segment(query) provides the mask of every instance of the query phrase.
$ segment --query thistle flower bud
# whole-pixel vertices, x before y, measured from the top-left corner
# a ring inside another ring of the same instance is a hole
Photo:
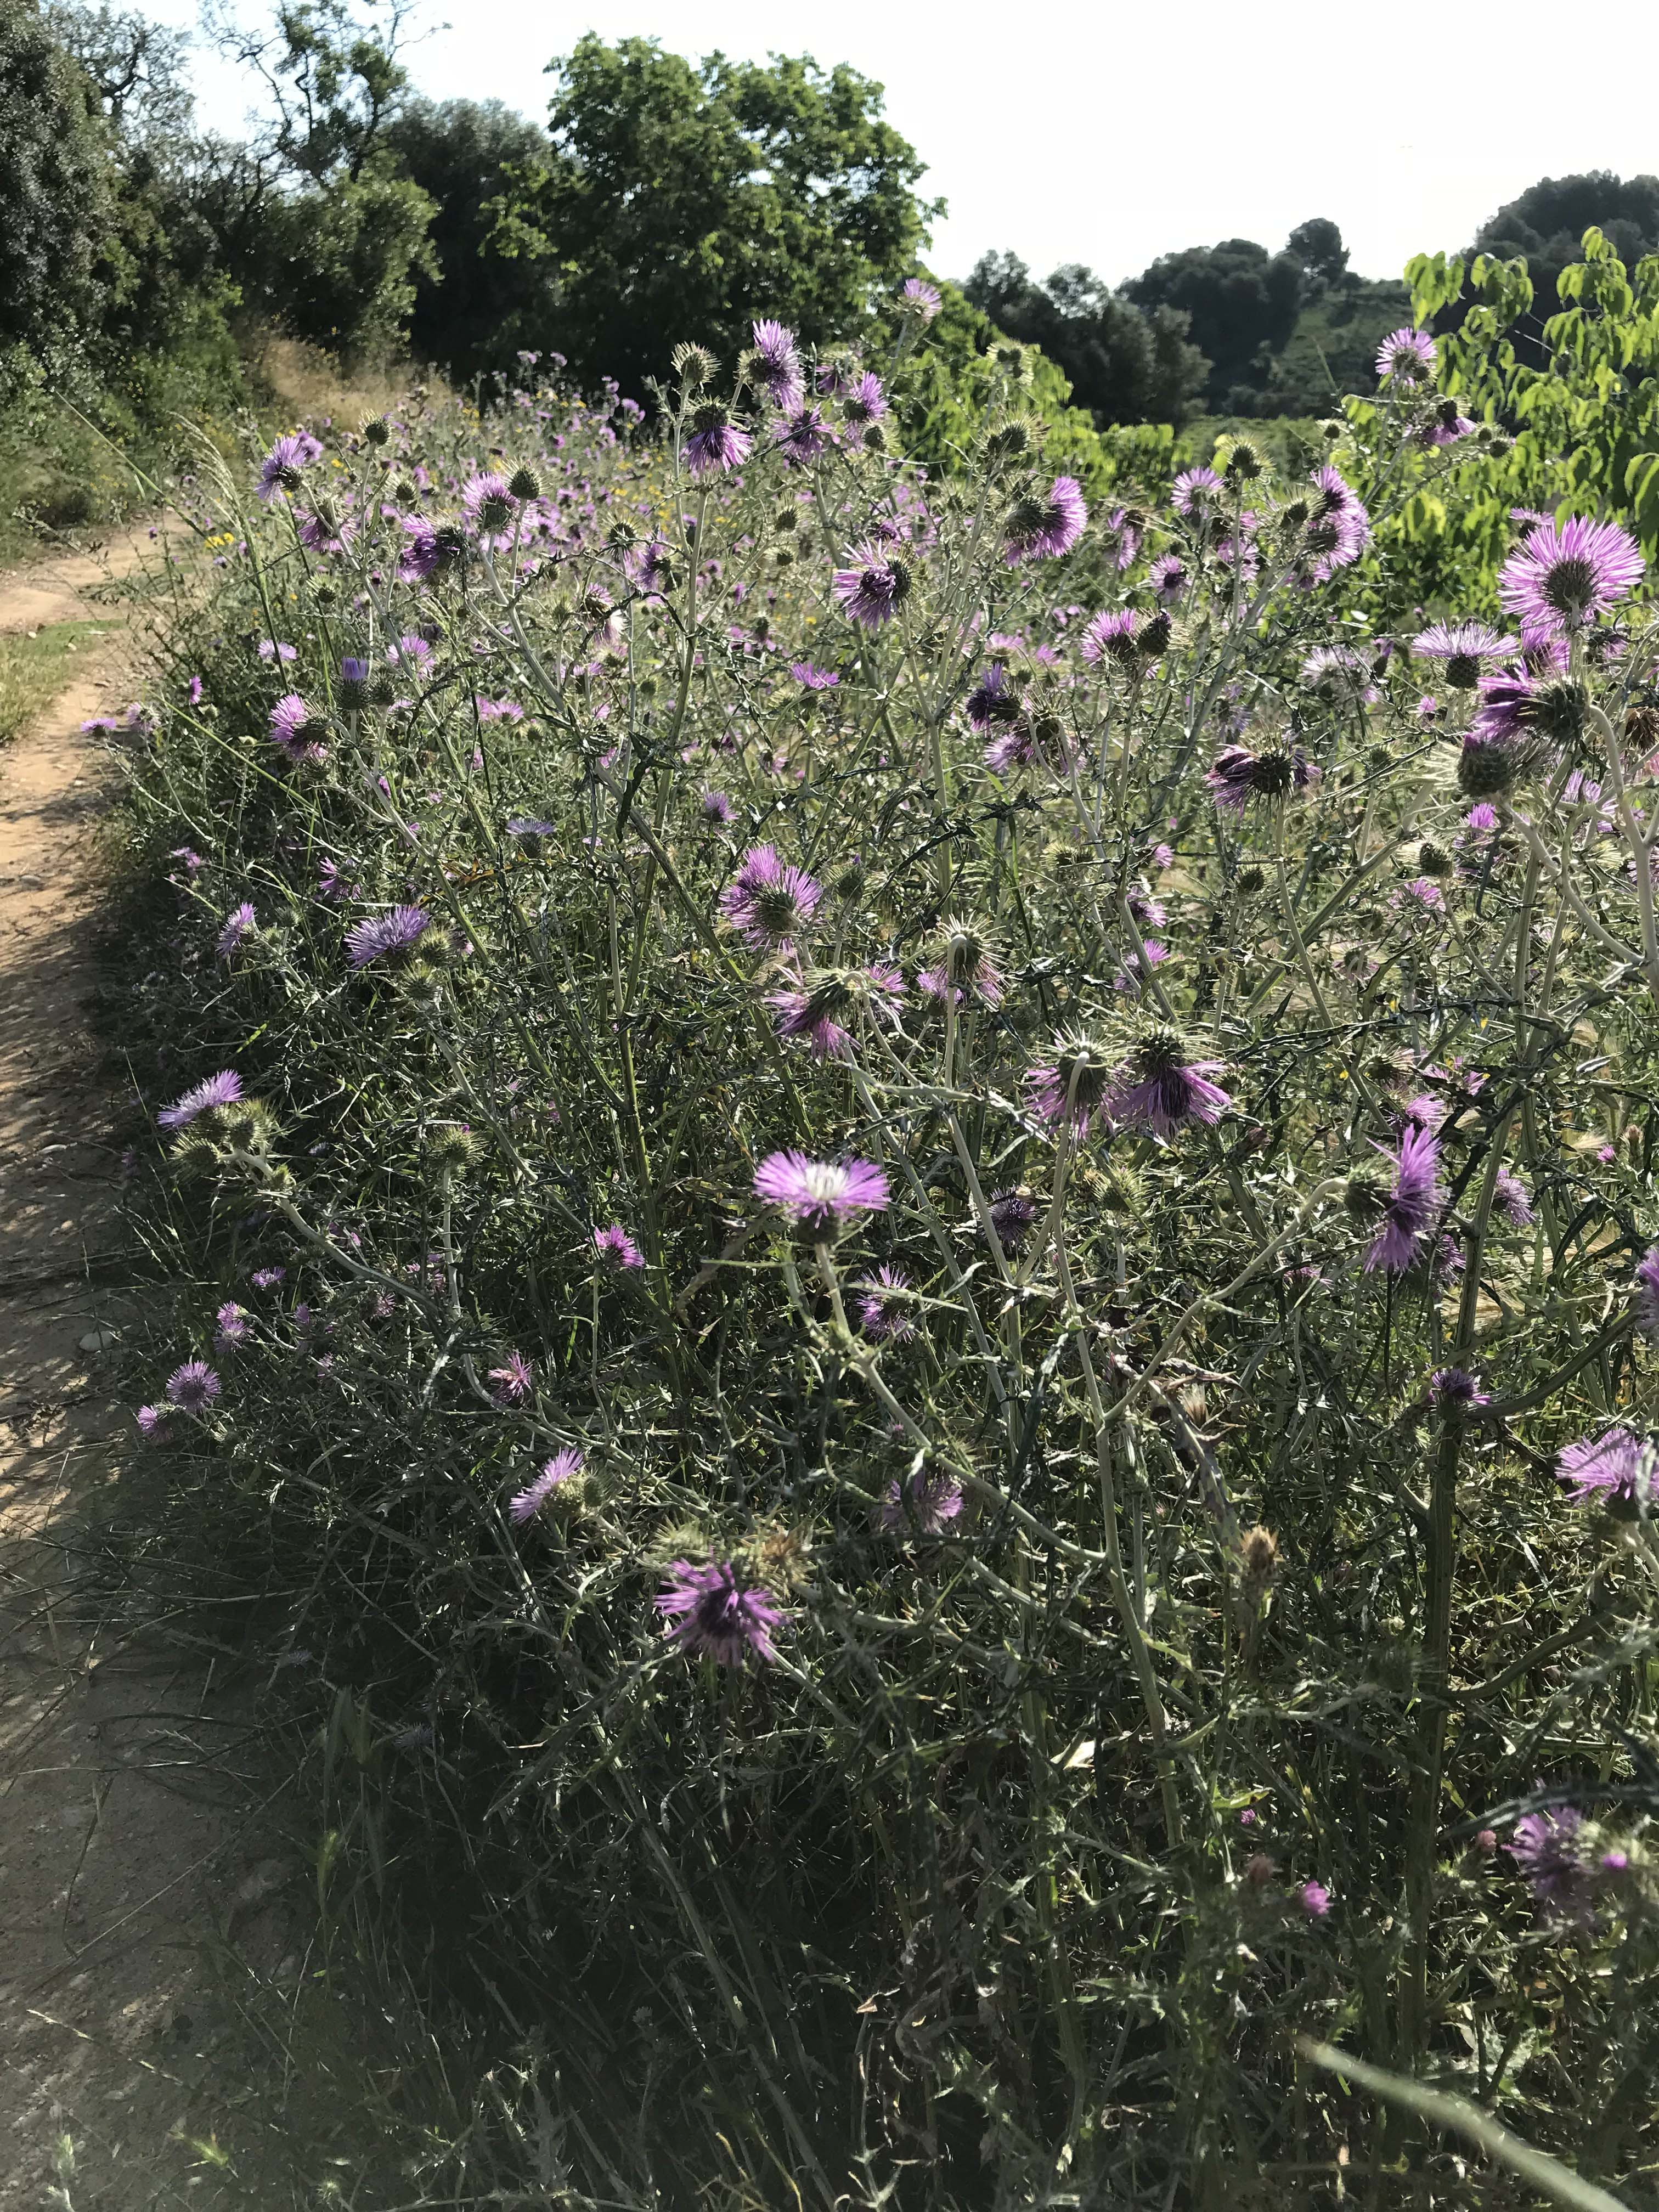
[[[1379,1218],[1383,1209],[1384,1192],[1381,1178],[1370,1170],[1362,1170],[1349,1178],[1342,1194],[1342,1205],[1351,1218],[1363,1225]]]
[[[793,565],[796,556],[793,549],[787,545],[775,548],[773,556],[775,566],[780,569],[786,569]]]
[[[1516,762],[1512,750],[1503,742],[1468,737],[1462,743],[1455,776],[1460,790],[1472,800],[1486,800],[1506,794],[1513,787],[1516,777]]]
[[[368,689],[369,703],[383,710],[391,706],[397,696],[396,686],[388,671],[381,670],[376,672],[371,680]]]
[[[780,508],[773,519],[773,526],[778,532],[787,534],[794,532],[799,526],[799,513],[797,507],[790,505]]]
[[[676,346],[671,356],[671,368],[687,393],[698,392],[709,382],[716,373],[718,365],[714,356],[703,347],[696,344],[682,343]]]
[[[866,870],[861,861],[854,860],[842,866],[831,879],[831,885],[835,896],[844,904],[855,903],[864,894],[867,880]]]
[[[1250,441],[1241,439],[1236,442],[1223,468],[1223,477],[1230,482],[1248,482],[1256,480],[1263,472],[1265,465],[1262,455]]]
[[[1149,617],[1138,634],[1136,642],[1139,653],[1147,659],[1157,659],[1167,650],[1172,633],[1172,619],[1167,609],[1160,609]]]
[[[1247,861],[1239,867],[1236,879],[1237,890],[1244,896],[1255,896],[1262,890],[1267,882],[1267,873],[1262,865],[1255,861]]]
[[[419,495],[416,486],[408,478],[399,478],[392,487],[392,498],[396,504],[404,508],[413,507],[418,501]]]
[[[438,1175],[446,1181],[465,1170],[478,1157],[479,1143],[470,1129],[459,1125],[445,1125],[428,1132],[426,1146],[426,1158]]]
[[[1438,878],[1444,878],[1453,874],[1455,864],[1453,855],[1444,848],[1431,839],[1425,838],[1419,842],[1416,856],[1416,872],[1421,875]]]
[[[1030,440],[1027,427],[1023,422],[1016,421],[1004,424],[988,436],[985,447],[987,459],[994,465],[1005,465],[1024,459],[1030,450]]]
[[[378,448],[386,447],[390,441],[390,428],[383,416],[376,416],[367,419],[362,426],[362,435],[369,446]]]
[[[1245,1863],[1243,1872],[1244,1881],[1251,1887],[1259,1889],[1266,1887],[1273,1879],[1276,1871],[1275,1862],[1266,1853],[1256,1853],[1252,1855]]]
[[[863,449],[872,453],[879,454],[886,452],[888,445],[886,435],[882,425],[878,423],[871,423],[864,429],[860,441]]]
[[[521,501],[533,501],[539,497],[541,490],[540,480],[533,471],[521,465],[508,480],[508,490],[514,498]]]
[[[1241,1541],[1241,1571],[1246,1581],[1265,1585],[1278,1571],[1278,1546],[1276,1537],[1263,1524],[1256,1524],[1243,1533]]]

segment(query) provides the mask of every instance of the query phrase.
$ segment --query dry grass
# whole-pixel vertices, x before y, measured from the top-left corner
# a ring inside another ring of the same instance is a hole
[[[265,408],[289,419],[329,419],[340,426],[355,428],[362,420],[395,407],[418,384],[429,392],[442,382],[429,373],[419,372],[408,364],[357,368],[349,372],[322,349],[276,332],[270,332],[250,345],[246,360],[249,376]]]

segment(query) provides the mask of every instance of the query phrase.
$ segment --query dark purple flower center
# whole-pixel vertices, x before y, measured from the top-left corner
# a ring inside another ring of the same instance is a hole
[[[1567,617],[1580,615],[1595,599],[1599,584],[1596,571],[1592,563],[1581,558],[1567,557],[1556,561],[1547,573],[1542,586],[1544,596],[1556,611]]]

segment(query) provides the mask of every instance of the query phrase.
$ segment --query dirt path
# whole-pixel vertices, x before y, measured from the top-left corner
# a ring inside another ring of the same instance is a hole
[[[0,2212],[68,2203],[79,2212],[251,2202],[202,2148],[246,2090],[230,2075],[222,1981],[208,1965],[216,1942],[234,1980],[227,1940],[279,1893],[296,1866],[258,1853],[245,1722],[220,1698],[211,1667],[112,1624],[75,1538],[83,1506],[131,1455],[131,1413],[112,1398],[102,1352],[122,1328],[115,1198],[118,1168],[83,1004],[94,981],[91,937],[99,896],[96,825],[106,803],[100,754],[78,726],[127,696],[119,629],[82,659],[75,681],[0,759]],[[74,556],[0,578],[0,633],[111,614],[100,588],[141,559],[143,532],[95,557]]]

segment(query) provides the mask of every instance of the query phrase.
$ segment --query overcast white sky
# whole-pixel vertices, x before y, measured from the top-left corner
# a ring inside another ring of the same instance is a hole
[[[1465,245],[1482,220],[1539,176],[1603,167],[1624,174],[1659,171],[1659,15],[1650,0],[1608,0],[1563,13],[1534,0],[1501,10],[1413,0],[1361,8],[1350,0],[1012,0],[1006,6],[897,0],[795,11],[772,0],[432,0],[427,21],[447,23],[410,56],[418,88],[434,97],[498,98],[540,121],[549,93],[542,70],[586,32],[655,36],[671,51],[762,58],[775,49],[849,63],[886,86],[886,113],[930,165],[922,189],[950,202],[929,258],[940,274],[962,276],[986,248],[1012,248],[1041,276],[1062,261],[1083,261],[1116,283],[1166,250],[1241,235],[1277,248],[1297,222],[1317,214],[1338,222],[1359,272],[1395,276],[1413,251]],[[202,120],[227,130],[239,127],[252,95],[222,64],[198,56]],[[181,27],[193,22],[196,0],[141,0],[150,13]]]

